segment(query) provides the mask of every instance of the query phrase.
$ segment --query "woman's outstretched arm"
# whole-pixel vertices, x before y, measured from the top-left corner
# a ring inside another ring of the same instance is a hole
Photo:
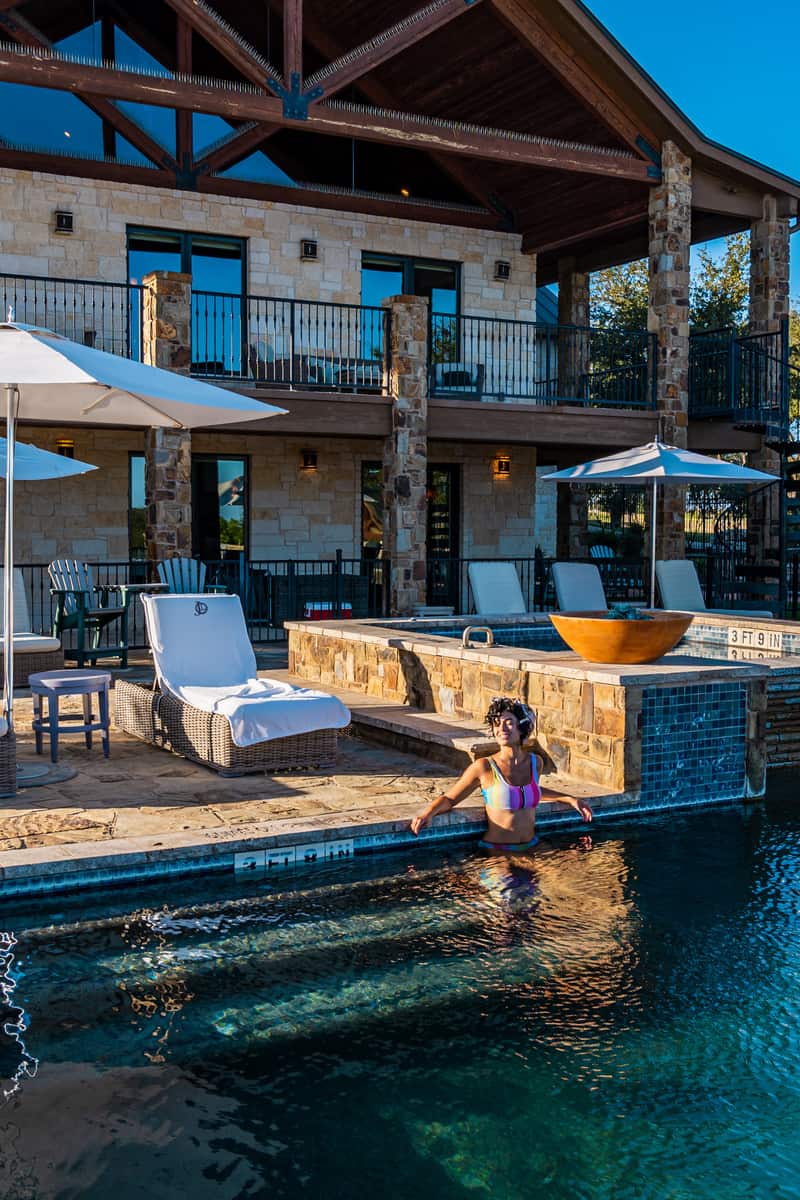
[[[468,767],[453,787],[435,799],[423,810],[412,818],[409,829],[416,835],[429,824],[432,818],[438,814],[448,812],[475,790],[479,783],[483,769],[483,760],[479,759]]]

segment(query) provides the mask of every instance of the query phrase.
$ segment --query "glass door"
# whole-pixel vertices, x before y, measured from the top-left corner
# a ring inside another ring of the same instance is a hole
[[[247,459],[226,456],[196,455],[192,459],[192,515],[193,555],[211,563],[227,559],[238,559],[247,550]]]
[[[429,464],[427,474],[427,604],[432,605],[450,605],[458,612],[460,608],[459,582],[460,524],[460,470],[457,464]]]

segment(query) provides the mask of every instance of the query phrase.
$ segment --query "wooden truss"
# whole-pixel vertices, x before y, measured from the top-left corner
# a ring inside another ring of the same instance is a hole
[[[0,46],[0,80],[67,91],[77,96],[103,119],[105,155],[113,159],[117,132],[143,153],[172,185],[194,187],[259,148],[281,128],[413,148],[430,154],[484,209],[503,211],[463,160],[476,159],[647,183],[660,179],[659,163],[630,113],[604,91],[561,39],[518,0],[435,0],[359,46],[343,51],[326,29],[304,19],[303,0],[282,0],[283,66],[280,72],[203,0],[165,0],[176,15],[175,75],[156,75],[121,69],[113,64],[112,16],[123,26],[129,16],[118,0],[110,0],[104,11],[104,64],[81,62],[54,54],[47,38],[20,15],[8,0],[0,0],[0,36],[17,47]],[[375,70],[439,29],[462,19],[481,4],[489,4],[500,19],[598,116],[622,144],[613,149],[397,111],[386,88],[374,77]],[[114,103],[121,100],[171,108],[176,111],[176,154],[174,158]],[[231,134],[195,160],[192,147],[192,112],[215,114],[234,124]],[[237,82],[199,78],[193,74],[192,52],[193,35],[210,44],[236,72]],[[308,77],[303,76],[304,41],[329,61]],[[355,84],[370,104],[343,103],[336,95]]]

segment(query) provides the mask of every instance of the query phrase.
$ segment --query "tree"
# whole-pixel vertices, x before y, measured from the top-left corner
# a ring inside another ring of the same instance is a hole
[[[749,236],[745,232],[726,237],[723,253],[715,257],[706,245],[700,248],[690,287],[690,323],[694,331],[701,331],[731,327],[741,330],[746,325],[749,290]],[[592,276],[592,324],[623,330],[642,330],[647,328],[648,294],[648,260],[642,260],[598,272]]]

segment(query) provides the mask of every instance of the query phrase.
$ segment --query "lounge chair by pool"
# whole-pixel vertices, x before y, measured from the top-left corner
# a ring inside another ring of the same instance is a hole
[[[516,569],[512,562],[475,562],[469,564],[468,575],[477,614],[511,615],[525,613],[527,609]]]
[[[350,712],[338,699],[324,692],[295,687],[283,681],[258,678],[254,651],[249,639],[240,600],[236,595],[143,595],[148,635],[156,670],[156,691],[120,679],[115,688],[116,722],[123,730],[229,775],[332,763],[335,758],[337,729],[349,725]]]
[[[660,595],[664,609],[701,613],[708,612],[718,615],[731,615],[769,618],[774,616],[772,611],[749,608],[745,606],[735,609],[707,608],[702,592],[694,563],[688,560],[656,560],[656,576]]]
[[[609,610],[599,569],[594,564],[576,563],[554,563],[552,569],[554,586],[559,610],[563,612],[584,612]]]

